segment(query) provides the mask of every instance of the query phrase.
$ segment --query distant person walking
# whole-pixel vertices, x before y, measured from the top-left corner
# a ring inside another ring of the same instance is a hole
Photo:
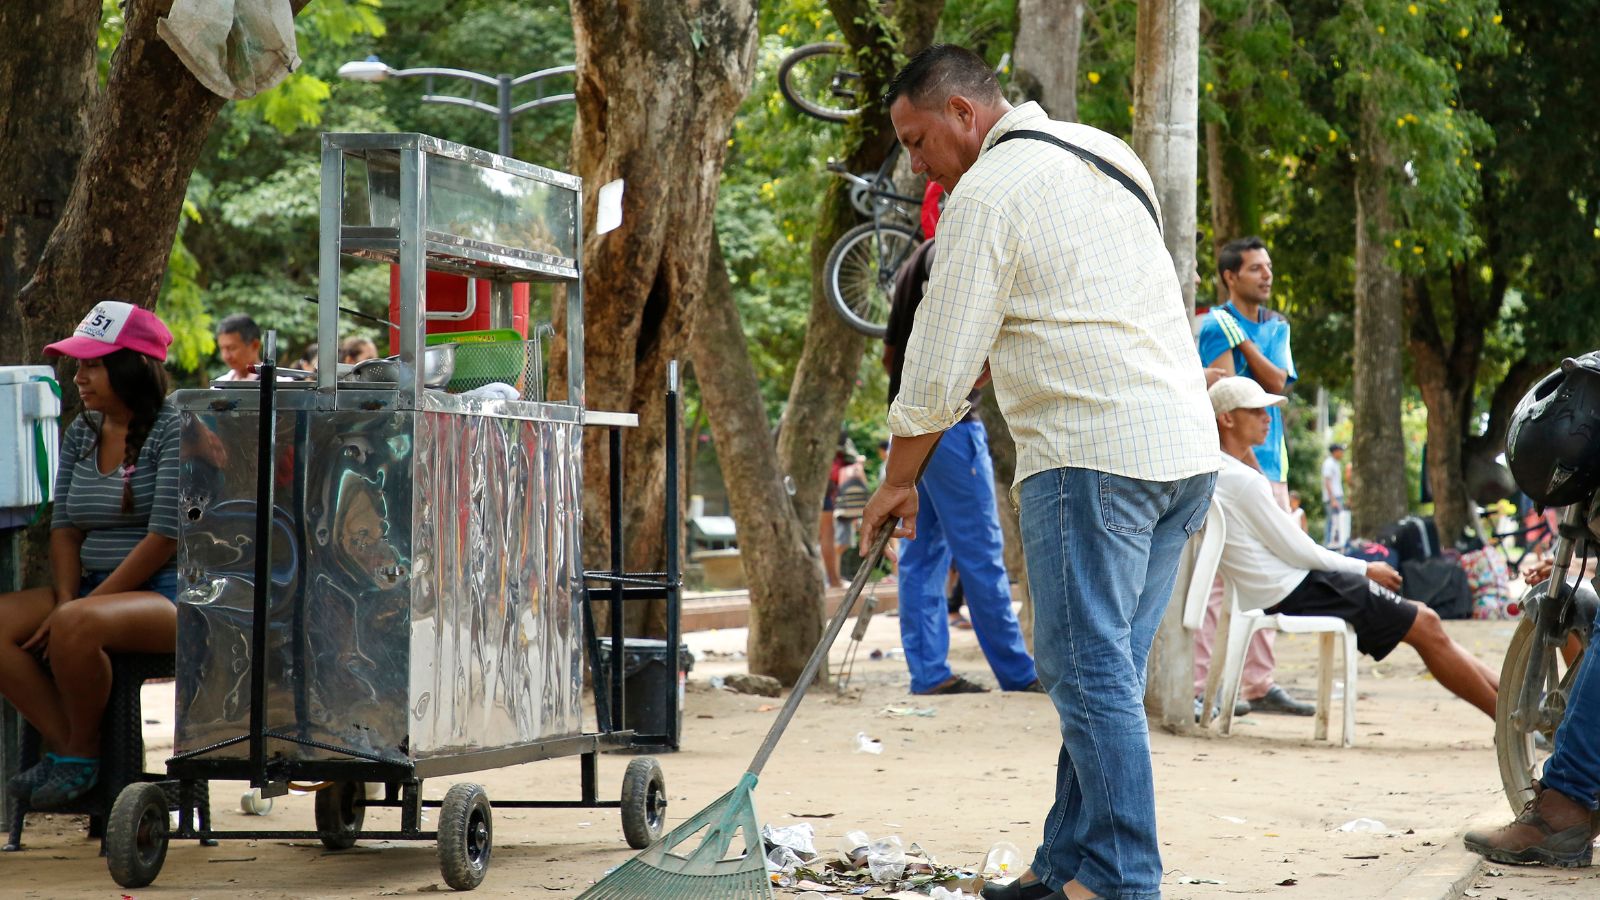
[[[1328,455],[1321,464],[1322,496],[1326,513],[1325,537],[1324,545],[1333,548],[1342,547],[1348,540],[1348,512],[1346,507],[1343,458],[1345,449],[1342,444],[1335,443],[1328,446]]]

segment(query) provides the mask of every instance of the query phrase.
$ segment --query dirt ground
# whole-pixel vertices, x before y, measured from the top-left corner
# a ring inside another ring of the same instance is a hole
[[[1234,735],[1156,733],[1152,739],[1168,900],[1197,900],[1253,893],[1305,900],[1415,896],[1419,869],[1459,866],[1458,833],[1468,825],[1503,822],[1510,814],[1498,787],[1490,721],[1431,681],[1410,649],[1401,647],[1387,662],[1360,666],[1357,748],[1311,742],[1311,720],[1254,715],[1238,720]],[[850,829],[916,841],[944,863],[976,867],[995,841],[1011,841],[1030,856],[1052,792],[1058,740],[1054,713],[1045,695],[995,693],[941,698],[911,698],[903,661],[865,659],[869,651],[899,648],[896,619],[876,618],[854,675],[861,696],[843,701],[820,689],[808,698],[757,788],[757,813],[764,823],[812,822],[820,849],[829,849]],[[0,856],[0,897],[364,898],[444,891],[433,844],[367,843],[343,852],[326,851],[316,841],[228,841],[214,848],[174,842],[158,882],[138,891],[119,891],[74,819],[33,816],[23,853]],[[711,689],[708,677],[742,671],[743,630],[688,634],[698,661],[685,708],[684,752],[663,757],[674,823],[733,787],[781,701]],[[614,810],[496,811],[492,867],[478,897],[573,897],[629,856]],[[1501,868],[1466,883],[1468,896],[1530,898],[1593,896],[1600,883],[1591,871],[1553,872]],[[484,784],[490,799],[577,797],[577,760],[564,759],[461,777]],[[236,803],[242,786],[218,784],[212,790],[219,828],[311,828],[311,797],[281,798],[266,817],[246,817]],[[1307,637],[1281,636],[1279,681],[1306,697],[1314,686],[1315,644]],[[1449,630],[1473,652],[1496,668],[1514,623],[1457,622]],[[164,758],[170,745],[170,686],[155,685],[145,697],[153,764]],[[970,631],[956,633],[951,656],[957,670],[994,684]],[[607,756],[601,762],[602,792],[613,796],[629,756]],[[1379,833],[1340,832],[1338,826],[1362,817],[1383,823]],[[882,741],[882,755],[854,752],[858,732]],[[393,828],[392,812],[380,809],[367,822]],[[894,716],[890,708],[932,709],[932,716]],[[427,795],[441,797],[449,784],[429,782]]]

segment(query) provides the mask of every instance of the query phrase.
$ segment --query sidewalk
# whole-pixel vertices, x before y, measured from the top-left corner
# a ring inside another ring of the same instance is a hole
[[[1491,722],[1427,678],[1414,652],[1402,647],[1386,662],[1360,666],[1357,748],[1312,743],[1310,720],[1252,715],[1239,720],[1233,736],[1153,734],[1166,900],[1206,900],[1258,894],[1296,900],[1442,900],[1459,896],[1562,900],[1596,896],[1600,876],[1590,872],[1488,868],[1483,875],[1458,841],[1462,829],[1508,820],[1493,754]],[[942,862],[975,867],[994,841],[1009,841],[1031,854],[1053,785],[1058,743],[1054,711],[1044,695],[994,693],[951,697],[909,697],[903,660],[869,660],[870,651],[899,648],[896,618],[876,617],[855,669],[859,696],[844,700],[819,687],[808,697],[755,792],[758,817],[776,825],[808,820],[825,852],[849,829],[917,841]],[[173,842],[158,882],[130,896],[186,898],[368,898],[444,891],[432,843],[363,842],[350,852],[325,851],[317,841],[227,840],[214,849]],[[709,677],[744,670],[742,628],[687,634],[698,660],[686,700],[684,752],[660,758],[670,787],[669,821],[680,821],[733,786],[782,700],[712,690]],[[493,867],[474,897],[572,897],[629,856],[614,810],[495,810]],[[36,816],[30,821],[26,853],[0,855],[0,897],[120,897],[95,850],[70,819]],[[493,800],[577,797],[577,762],[563,759],[427,782],[426,795],[439,798],[453,781],[479,781]],[[282,797],[266,818],[243,816],[236,803],[243,786],[216,784],[211,792],[218,827],[231,829],[310,828],[312,797]],[[1280,682],[1302,693],[1314,685],[1315,641],[1285,636],[1279,642]],[[1479,657],[1497,665],[1514,623],[1448,623],[1450,631]],[[170,754],[171,686],[146,688],[152,764]],[[971,632],[956,632],[951,656],[956,669],[993,685]],[[606,756],[599,762],[602,797],[614,796],[629,756]],[[1382,833],[1341,833],[1337,827],[1360,817],[1382,821]],[[857,732],[882,741],[881,756],[853,752]],[[374,809],[367,824],[383,825],[393,813]],[[934,710],[931,716],[889,714],[908,709]]]

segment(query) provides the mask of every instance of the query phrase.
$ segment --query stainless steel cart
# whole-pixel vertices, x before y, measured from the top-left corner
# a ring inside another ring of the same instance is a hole
[[[496,800],[501,807],[620,807],[628,843],[644,847],[661,834],[667,797],[659,764],[647,756],[631,761],[619,800],[599,800],[595,756],[609,747],[677,748],[676,717],[663,735],[641,735],[622,729],[622,652],[601,669],[588,598],[610,600],[617,629],[625,600],[666,599],[676,648],[680,580],[677,568],[676,384],[668,384],[668,571],[627,574],[618,550],[606,572],[581,569],[582,428],[611,429],[613,546],[620,549],[620,430],[637,424],[633,415],[584,409],[581,182],[572,176],[419,134],[325,134],[322,140],[319,341],[324,349],[314,381],[277,382],[270,345],[261,383],[176,394],[182,416],[176,736],[167,782],[135,784],[120,795],[106,825],[111,874],[125,888],[150,884],[161,868],[170,838],[318,838],[329,848],[347,848],[361,838],[437,840],[445,882],[458,889],[476,888],[487,871],[493,844],[491,806],[481,786],[457,783],[441,801],[423,800],[422,780],[567,755],[581,760],[576,800]],[[489,282],[493,316],[509,315],[512,284],[532,282],[545,321],[564,313],[567,373],[564,399],[544,396],[544,349],[539,342],[455,346],[455,375],[438,370],[425,343],[425,273],[446,270]],[[392,264],[400,287],[398,355],[385,383],[341,381],[336,364],[342,267],[352,256]],[[219,831],[198,815],[195,786],[212,779],[248,780],[265,798],[285,794],[291,781],[317,784],[314,831]],[[586,732],[581,721],[585,658],[596,685],[598,729]],[[398,807],[399,830],[363,830],[368,807]],[[424,830],[422,808],[438,806],[437,829]],[[488,393],[458,393],[480,382],[499,383]]]

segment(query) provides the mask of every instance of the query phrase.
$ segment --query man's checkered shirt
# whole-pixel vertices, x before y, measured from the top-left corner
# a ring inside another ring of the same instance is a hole
[[[1035,102],[1009,111],[988,134],[978,159],[952,193],[940,221],[935,266],[906,348],[901,390],[888,415],[893,434],[907,436],[946,430],[966,412],[967,394],[988,358],[998,400],[1017,445],[1016,483],[1051,468],[1077,467],[1152,481],[1173,481],[1217,469],[1218,438],[1180,288],[1160,232],[1143,205],[1126,188],[1085,161],[1045,141],[1016,139],[995,147],[995,140],[1013,129],[1041,130],[1099,155],[1129,175],[1154,199],[1150,177],[1132,149],[1113,136],[1089,127],[1050,120]]]

